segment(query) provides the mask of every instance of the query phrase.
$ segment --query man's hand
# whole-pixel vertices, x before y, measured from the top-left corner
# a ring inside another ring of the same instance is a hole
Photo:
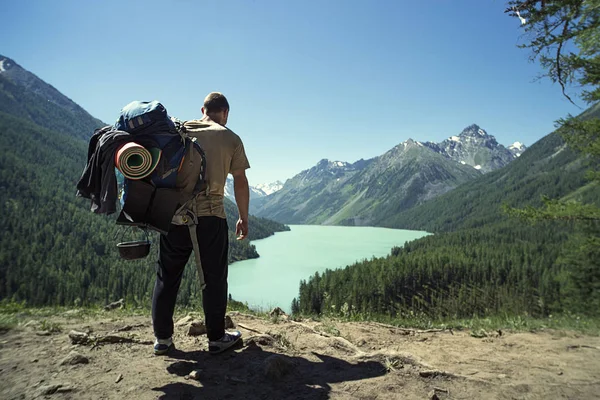
[[[237,222],[236,225],[236,239],[238,240],[242,240],[246,238],[248,234],[248,220],[246,219],[244,220],[240,218]]]

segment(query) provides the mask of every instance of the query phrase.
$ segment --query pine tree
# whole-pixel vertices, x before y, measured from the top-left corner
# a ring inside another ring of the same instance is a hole
[[[519,18],[522,27],[531,40],[520,47],[532,50],[532,61],[539,61],[544,75],[560,85],[564,96],[574,103],[567,91],[568,87],[576,84],[582,86],[581,99],[590,105],[599,105],[600,99],[600,0],[520,0],[510,2],[507,11],[511,16]],[[600,242],[600,209],[597,204],[585,204],[575,201],[545,198],[543,208],[538,209],[531,207],[520,210],[508,210],[511,214],[533,220],[553,219],[577,221],[583,234],[572,241],[562,261],[568,265],[574,296],[584,311],[597,312],[600,299],[600,257],[598,249]],[[577,117],[569,116],[556,122],[558,131],[570,147],[586,156],[592,168],[587,174],[591,181],[600,182],[600,120],[593,109]]]

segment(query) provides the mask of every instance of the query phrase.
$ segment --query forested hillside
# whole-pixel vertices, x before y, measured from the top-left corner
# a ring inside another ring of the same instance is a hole
[[[520,219],[512,218],[503,211],[503,205],[521,208],[528,205],[542,206],[541,197],[572,200],[600,205],[600,185],[589,181],[585,176],[588,169],[596,167],[592,159],[571,150],[558,133],[552,133],[532,146],[517,160],[506,167],[459,186],[453,191],[390,219],[388,225],[398,228],[427,230],[436,234],[408,243],[402,248],[395,248],[388,257],[358,263],[344,269],[317,274],[300,285],[299,298],[292,304],[296,312],[371,316],[375,315],[398,316],[421,314],[429,318],[447,318],[499,315],[525,315],[544,316],[559,312],[598,313],[598,271],[595,266],[600,258],[600,246],[586,233],[598,228],[598,222],[549,221],[532,224]],[[600,106],[596,105],[584,114],[582,118],[597,118]]]

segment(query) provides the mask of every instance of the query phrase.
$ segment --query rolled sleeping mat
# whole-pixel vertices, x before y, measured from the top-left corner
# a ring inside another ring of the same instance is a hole
[[[115,166],[123,175],[126,179],[136,180],[143,179],[152,173],[158,164],[162,151],[157,148],[153,148],[147,149],[139,144],[134,142],[128,142],[120,147],[117,151],[115,157]]]

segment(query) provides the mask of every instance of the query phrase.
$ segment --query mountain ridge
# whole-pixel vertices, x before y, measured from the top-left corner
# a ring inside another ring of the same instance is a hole
[[[567,146],[559,133],[555,131],[537,141],[512,163],[505,168],[493,171],[465,184],[453,191],[422,205],[398,214],[386,222],[385,226],[408,229],[424,229],[432,232],[451,231],[458,229],[480,227],[502,218],[501,209],[502,204],[521,207],[527,205],[540,206],[542,194],[554,199],[569,195],[572,200],[575,194],[580,199],[589,202],[600,198],[600,189],[585,178],[585,172],[589,167],[586,160]],[[580,115],[580,118],[600,118],[600,103],[591,107]]]
[[[107,124],[92,116],[69,98],[31,72],[26,70],[10,58],[0,55],[0,62],[2,67],[0,71],[0,111],[4,111],[9,114],[28,119],[38,124],[58,131],[65,132],[82,139],[89,139],[95,129],[107,125]],[[41,99],[46,101],[37,101]],[[35,109],[32,108],[35,103]]]
[[[525,145],[515,146],[514,152],[499,144],[493,136],[488,134],[477,125],[473,124],[464,129],[460,136],[451,137],[439,144],[428,142],[423,143],[410,138],[377,157],[367,160],[361,159],[353,163],[336,160],[322,159],[314,166],[301,172],[287,180],[279,191],[254,202],[253,210],[259,215],[291,223],[358,225],[382,225],[390,216],[452,190],[456,186],[491,170],[502,167],[519,156]],[[483,167],[475,162],[482,162]]]

